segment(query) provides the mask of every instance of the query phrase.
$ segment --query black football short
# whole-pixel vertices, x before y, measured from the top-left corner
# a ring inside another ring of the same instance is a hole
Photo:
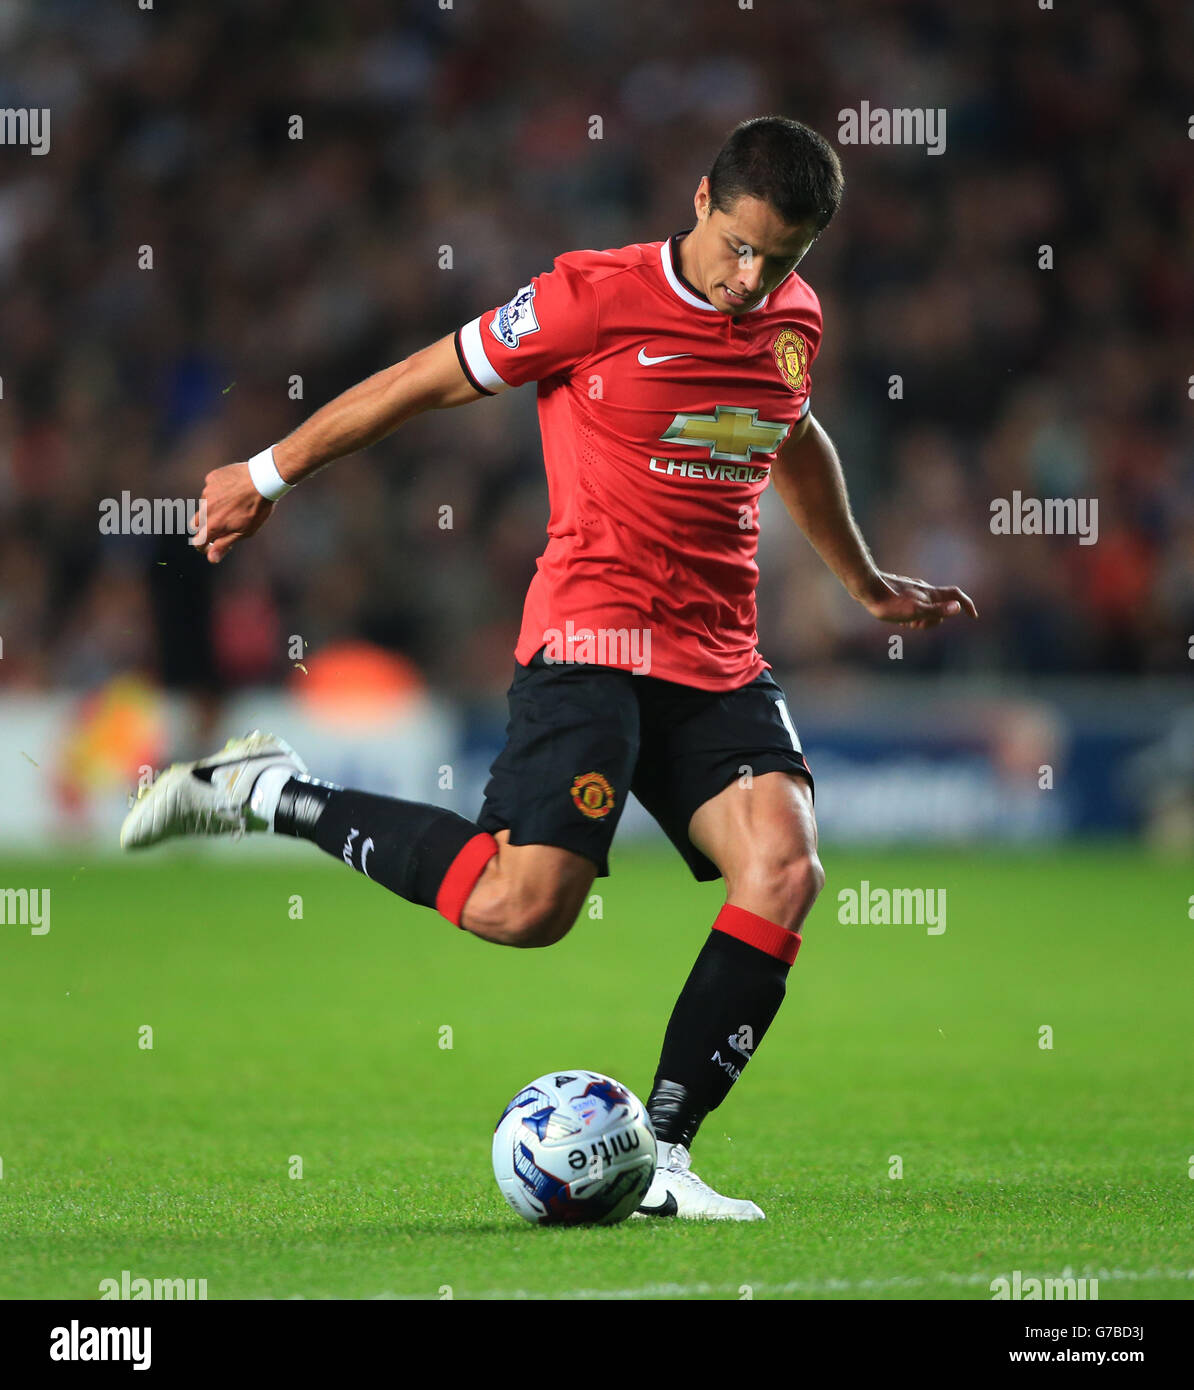
[[[754,776],[777,770],[798,773],[813,783],[780,687],[767,671],[750,684],[729,692],[711,692],[593,664],[546,663],[540,651],[526,667],[517,663],[510,691],[506,745],[493,764],[478,825],[488,832],[509,828],[511,844],[545,844],[565,848],[593,860],[600,876],[607,876],[609,848],[631,789],[659,824],[701,882],[720,877],[720,871],[687,837],[693,812],[746,772]]]

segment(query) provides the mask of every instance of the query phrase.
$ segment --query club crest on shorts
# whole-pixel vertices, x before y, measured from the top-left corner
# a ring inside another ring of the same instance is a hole
[[[773,344],[773,352],[776,364],[785,382],[793,392],[799,391],[803,385],[807,368],[808,356],[807,344],[801,335],[791,328],[785,328],[777,336]]]
[[[614,791],[608,779],[598,772],[590,772],[576,776],[571,787],[571,797],[577,808],[589,819],[601,819],[610,813],[614,806]]]

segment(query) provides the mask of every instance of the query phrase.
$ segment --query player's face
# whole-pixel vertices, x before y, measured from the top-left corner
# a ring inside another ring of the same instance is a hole
[[[713,210],[709,201],[707,177],[700,182],[695,201],[699,225],[681,244],[682,253],[686,242],[692,242],[690,262],[688,276],[718,310],[736,315],[752,308],[781,283],[805,255],[818,234],[811,226],[794,226],[783,221],[769,203],[750,196],[742,196],[729,211]]]

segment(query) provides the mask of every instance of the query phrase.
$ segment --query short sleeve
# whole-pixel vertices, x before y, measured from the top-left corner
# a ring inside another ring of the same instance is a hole
[[[457,331],[454,343],[464,371],[475,388],[489,394],[556,375],[574,366],[591,353],[597,332],[597,295],[591,284],[577,269],[558,258],[552,270],[540,275],[518,291],[507,303],[480,315]]]
[[[803,420],[811,408],[812,367],[818,355],[823,335],[823,321],[819,298],[809,289],[813,311],[809,318],[808,331],[798,335],[804,346],[804,353],[798,352],[791,364],[798,375],[796,388],[798,395],[802,398],[797,421]]]

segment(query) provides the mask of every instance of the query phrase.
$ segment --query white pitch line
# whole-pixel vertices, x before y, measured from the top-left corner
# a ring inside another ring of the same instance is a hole
[[[655,1298],[682,1298],[714,1294],[738,1294],[749,1285],[753,1295],[781,1296],[791,1294],[863,1293],[899,1289],[913,1290],[943,1283],[955,1287],[989,1286],[994,1279],[1007,1276],[1007,1271],[1000,1273],[943,1274],[932,1276],[897,1276],[873,1279],[794,1280],[779,1284],[745,1280],[732,1284],[690,1283],[656,1283],[628,1289],[579,1289],[545,1293],[533,1293],[526,1290],[492,1290],[464,1296],[461,1301],[633,1300]],[[1102,1283],[1147,1281],[1194,1281],[1194,1270],[1167,1269],[1129,1270],[1086,1267],[1080,1272],[1067,1267],[1064,1272],[1046,1271],[1031,1276],[1022,1270],[1023,1277],[1052,1278],[1064,1277],[1096,1278]],[[434,1295],[396,1294],[385,1292],[371,1297],[378,1300],[421,1301],[434,1300]]]

